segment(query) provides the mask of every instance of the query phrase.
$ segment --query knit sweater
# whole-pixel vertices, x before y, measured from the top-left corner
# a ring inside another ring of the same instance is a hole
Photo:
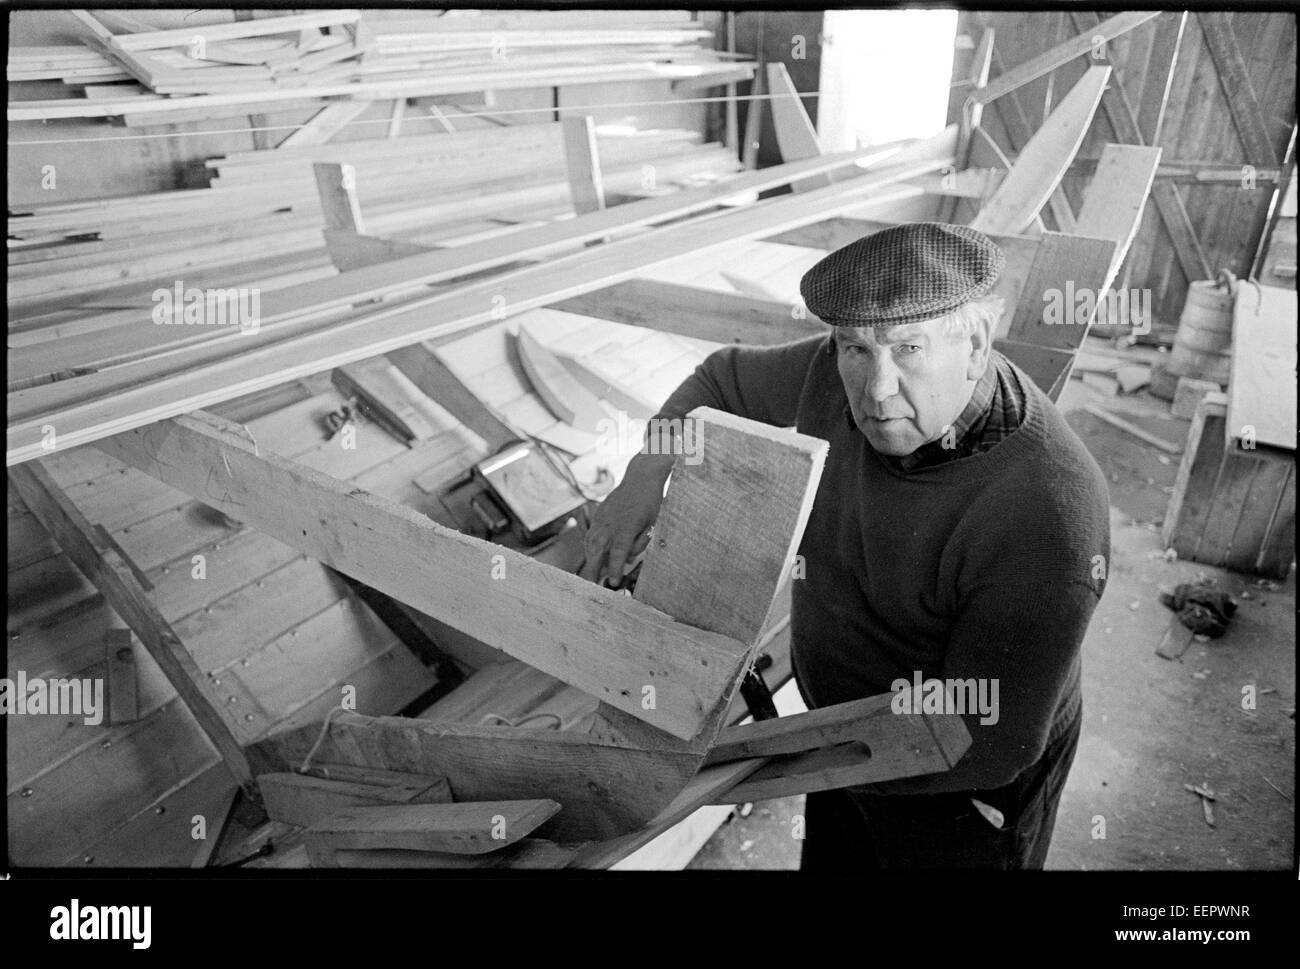
[[[796,680],[809,707],[820,707],[890,692],[898,680],[983,680],[988,700],[997,681],[996,723],[976,712],[963,714],[973,744],[948,772],[867,785],[863,790],[893,794],[991,790],[1008,784],[1080,715],[1080,644],[1103,590],[1110,557],[1108,499],[1104,475],[1044,392],[996,350],[990,362],[1016,383],[1027,404],[1020,427],[988,450],[905,473],[885,459],[843,415],[847,402],[828,335],[779,346],[723,348],[711,354],[665,403],[661,417],[681,417],[701,404],[829,441],[829,453],[799,550],[805,568],[792,584],[791,649]]]

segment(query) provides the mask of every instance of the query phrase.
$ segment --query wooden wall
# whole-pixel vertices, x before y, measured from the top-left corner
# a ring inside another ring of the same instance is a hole
[[[1250,271],[1276,184],[1271,178],[1280,168],[1295,125],[1296,21],[1291,13],[1236,12],[1227,14],[1166,12],[1110,43],[1107,53],[1115,72],[1111,84],[1123,93],[1134,113],[1143,142],[1162,146],[1164,169],[1179,163],[1214,163],[1220,180],[1161,173],[1155,190],[1125,265],[1128,286],[1151,289],[1157,326],[1167,339],[1180,314],[1190,280],[1212,276],[1225,267],[1240,276]],[[991,76],[1025,62],[1115,12],[1051,11],[962,12],[958,32],[978,41],[984,26],[995,29],[996,55]],[[1019,106],[1031,132],[1041,124],[1045,105],[1057,104],[1088,66],[1082,57],[994,102],[984,113],[984,126],[1010,155],[1020,148],[1020,126],[1006,116]],[[1081,159],[1097,158],[1105,142],[1129,142],[1117,132],[1104,102],[1080,151]],[[1156,117],[1174,40],[1185,17],[1162,126],[1153,143]],[[1077,165],[1062,185],[1076,209],[1089,178],[1086,163]],[[954,62],[954,81],[966,78],[972,52],[959,49]],[[967,89],[954,87],[948,119],[958,120]],[[1253,186],[1238,177],[1243,165],[1252,164],[1258,174]],[[1182,223],[1174,214],[1181,203],[1187,222],[1170,228],[1165,218]],[[1230,69],[1234,44],[1240,60],[1241,71]],[[1112,110],[1123,104],[1108,94]],[[1163,205],[1154,197],[1163,191]]]

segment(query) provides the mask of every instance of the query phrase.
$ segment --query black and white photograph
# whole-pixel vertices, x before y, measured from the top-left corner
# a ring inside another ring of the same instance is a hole
[[[165,913],[187,890],[224,900],[318,893],[333,907],[456,891],[548,907],[564,892],[797,896],[826,884],[841,898],[938,898],[985,907],[1087,897],[1067,937],[1115,951],[1147,941],[1245,954],[1288,921],[1244,889],[1297,899],[1295,806],[1297,323],[1296,8],[1271,5],[1135,9],[1094,5],[672,8],[606,4],[224,8],[20,4],[7,11],[7,647],[0,697],[6,741],[6,889],[43,893],[16,936],[191,954],[217,910]]]

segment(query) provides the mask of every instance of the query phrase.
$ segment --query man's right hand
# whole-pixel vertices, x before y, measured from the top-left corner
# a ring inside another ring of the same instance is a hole
[[[641,454],[630,462],[622,482],[600,504],[585,538],[585,561],[579,572],[579,576],[598,583],[607,580],[609,585],[616,587],[621,584],[627,562],[644,550],[650,540],[650,530],[658,515],[663,499],[664,484],[672,468],[672,456],[653,456]]]

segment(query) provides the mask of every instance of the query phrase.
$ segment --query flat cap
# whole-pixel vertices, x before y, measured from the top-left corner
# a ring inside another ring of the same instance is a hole
[[[989,293],[1006,263],[1003,252],[987,235],[965,226],[927,222],[900,224],[862,238],[835,251],[816,263],[801,279],[800,292],[809,311],[827,323],[838,326],[890,326],[919,322],[945,315],[961,305]]]

